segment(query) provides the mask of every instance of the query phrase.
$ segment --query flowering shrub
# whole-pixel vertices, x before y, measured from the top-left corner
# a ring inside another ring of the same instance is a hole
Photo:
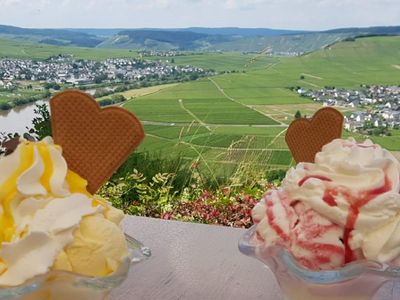
[[[148,179],[141,173],[135,170],[130,174],[110,181],[103,186],[99,192],[100,196],[113,203],[113,205],[121,209],[128,214],[151,217],[161,218],[169,220],[177,220],[246,228],[252,224],[251,215],[251,210],[267,190],[275,186],[262,180],[249,187],[230,187],[228,186],[211,190],[205,188],[202,184],[202,179],[200,175],[194,172],[189,185],[181,191],[173,191],[173,180],[176,174],[170,173],[159,173]]]
[[[231,196],[228,198],[219,191],[212,193],[205,190],[199,199],[180,202],[171,212],[166,212],[161,216],[163,219],[178,220],[211,224],[217,224],[227,226],[248,228],[252,224],[251,215],[251,210],[258,201],[258,199],[253,196],[243,193],[238,194],[235,196]]]

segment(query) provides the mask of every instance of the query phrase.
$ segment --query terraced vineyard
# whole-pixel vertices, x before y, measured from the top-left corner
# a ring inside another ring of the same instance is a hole
[[[276,57],[267,56],[263,55],[245,54],[234,52],[229,52],[225,53],[207,53],[177,56],[173,58],[173,62],[177,65],[192,65],[207,69],[213,69],[217,71],[239,72],[254,69],[261,69],[265,68],[265,65],[272,65],[280,60]],[[152,60],[163,60],[171,63],[172,59],[158,56],[143,57]]]
[[[361,84],[400,84],[400,55],[400,37],[375,37],[358,39],[354,42],[342,42],[320,51],[299,57],[285,58],[275,58],[244,55],[242,60],[232,60],[232,69],[245,71],[225,74],[169,87],[153,94],[135,98],[124,106],[133,111],[144,121],[147,137],[138,151],[160,152],[165,155],[173,155],[180,154],[191,160],[197,160],[212,172],[222,173],[242,163],[249,164],[254,167],[286,169],[293,161],[284,141],[284,132],[298,109],[305,115],[311,115],[321,106],[290,91],[289,87],[321,88],[327,85],[339,87],[356,88]],[[182,62],[203,67],[214,65],[218,68],[215,55],[203,55],[176,59],[176,63]],[[372,139],[393,151],[400,150],[400,134],[394,130],[392,137],[376,137]],[[226,59],[219,68],[228,68]],[[365,137],[356,136],[361,139]]]

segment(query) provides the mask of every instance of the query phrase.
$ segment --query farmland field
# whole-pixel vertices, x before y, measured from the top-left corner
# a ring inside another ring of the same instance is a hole
[[[207,69],[213,69],[217,71],[245,71],[251,69],[262,69],[279,61],[278,57],[269,57],[264,55],[244,54],[232,52],[225,53],[209,53],[186,55],[178,56],[174,57],[174,64],[179,65],[192,65]],[[143,57],[152,60],[162,60],[171,62],[171,58],[168,58],[156,56]]]
[[[155,93],[160,91],[160,90],[174,86],[175,84],[165,84],[163,85],[159,85],[142,88],[136,89],[128,90],[124,92],[115,93],[114,95],[123,95],[126,99],[131,100],[132,100],[137,97],[143,96]],[[104,96],[95,99],[100,100],[107,98],[108,98],[108,96]]]
[[[170,87],[146,96],[138,97],[126,104],[126,108],[135,112],[141,120],[145,121],[147,136],[139,151],[159,152],[167,155],[179,153],[188,159],[195,159],[219,172],[246,161],[262,168],[274,168],[287,169],[293,162],[284,140],[285,130],[298,109],[303,115],[311,116],[321,105],[299,95],[289,88],[298,87],[318,89],[328,85],[346,88],[357,88],[362,84],[400,84],[400,69],[395,67],[400,63],[400,37],[371,37],[358,39],[354,42],[342,42],[316,52],[298,57],[264,57],[254,60],[251,56],[243,55],[241,59],[232,59],[230,68],[228,60],[221,60],[220,65],[216,62],[218,55],[191,55],[175,58],[175,63],[188,64],[205,67],[245,70],[245,72],[228,73]],[[396,130],[388,137],[371,137],[372,140],[393,151],[400,151],[400,134]],[[354,109],[344,108],[341,112],[346,113]],[[359,139],[365,139],[360,135],[355,136]],[[354,135],[346,132],[344,136]]]
[[[277,125],[279,123],[257,111],[235,101],[226,98],[210,80],[203,79],[196,82],[186,83],[171,87],[162,91],[141,97],[126,104],[126,108],[134,111],[140,119],[147,121],[178,123],[189,123],[196,120],[198,123],[221,124],[233,125],[235,124],[258,125]]]

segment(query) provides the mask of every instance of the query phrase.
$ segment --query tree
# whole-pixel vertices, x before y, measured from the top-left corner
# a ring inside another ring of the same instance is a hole
[[[302,113],[298,110],[297,110],[294,116],[296,120],[297,119],[298,119],[302,117],[301,114]]]
[[[195,80],[199,78],[198,74],[194,73],[192,73],[192,75],[191,73],[189,77],[190,79],[191,80]]]
[[[33,137],[39,140],[40,140],[47,136],[51,136],[52,131],[51,128],[50,114],[48,109],[47,104],[36,104],[36,109],[35,107],[34,112],[36,116],[32,121],[33,128],[29,129],[29,133],[33,135]]]
[[[60,88],[60,85],[54,82],[47,82],[49,83],[45,83],[44,86],[45,89],[50,90],[48,89],[60,90],[61,86]]]
[[[8,110],[12,108],[12,107],[9,103],[3,102],[1,103],[0,104],[0,110]]]
[[[101,74],[97,75],[94,79],[94,82],[97,84],[103,83],[101,82],[105,80],[108,78],[106,74]]]
[[[300,77],[301,80],[304,80],[305,78],[304,74],[303,76],[302,74]]]
[[[116,76],[117,79],[122,80],[124,79],[125,75],[122,73],[117,73]]]

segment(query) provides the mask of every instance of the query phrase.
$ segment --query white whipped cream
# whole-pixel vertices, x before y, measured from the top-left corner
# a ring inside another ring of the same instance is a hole
[[[72,242],[73,232],[79,225],[83,217],[102,212],[102,206],[93,206],[93,200],[84,193],[71,193],[67,181],[67,164],[62,156],[61,149],[47,140],[40,143],[31,143],[29,147],[33,147],[33,151],[23,153],[26,141],[22,141],[13,154],[0,158],[0,188],[4,188],[0,193],[0,218],[5,216],[5,202],[8,197],[12,196],[10,205],[14,224],[12,237],[7,241],[3,241],[0,245],[0,285],[12,286],[20,284],[30,278],[47,272],[54,263],[55,258],[66,245]],[[33,157],[25,153],[33,153]]]
[[[99,209],[92,206],[92,200],[86,196],[81,194],[73,194],[65,198],[43,199],[30,198],[23,201],[16,207],[15,216],[18,226],[16,234],[13,241],[9,243],[3,243],[0,251],[0,255],[9,269],[0,276],[0,285],[17,285],[36,275],[46,273],[53,264],[55,258],[58,254],[68,243],[72,242],[73,232],[79,224],[83,216],[96,213]],[[28,227],[28,232],[21,238],[19,237],[24,231]]]

